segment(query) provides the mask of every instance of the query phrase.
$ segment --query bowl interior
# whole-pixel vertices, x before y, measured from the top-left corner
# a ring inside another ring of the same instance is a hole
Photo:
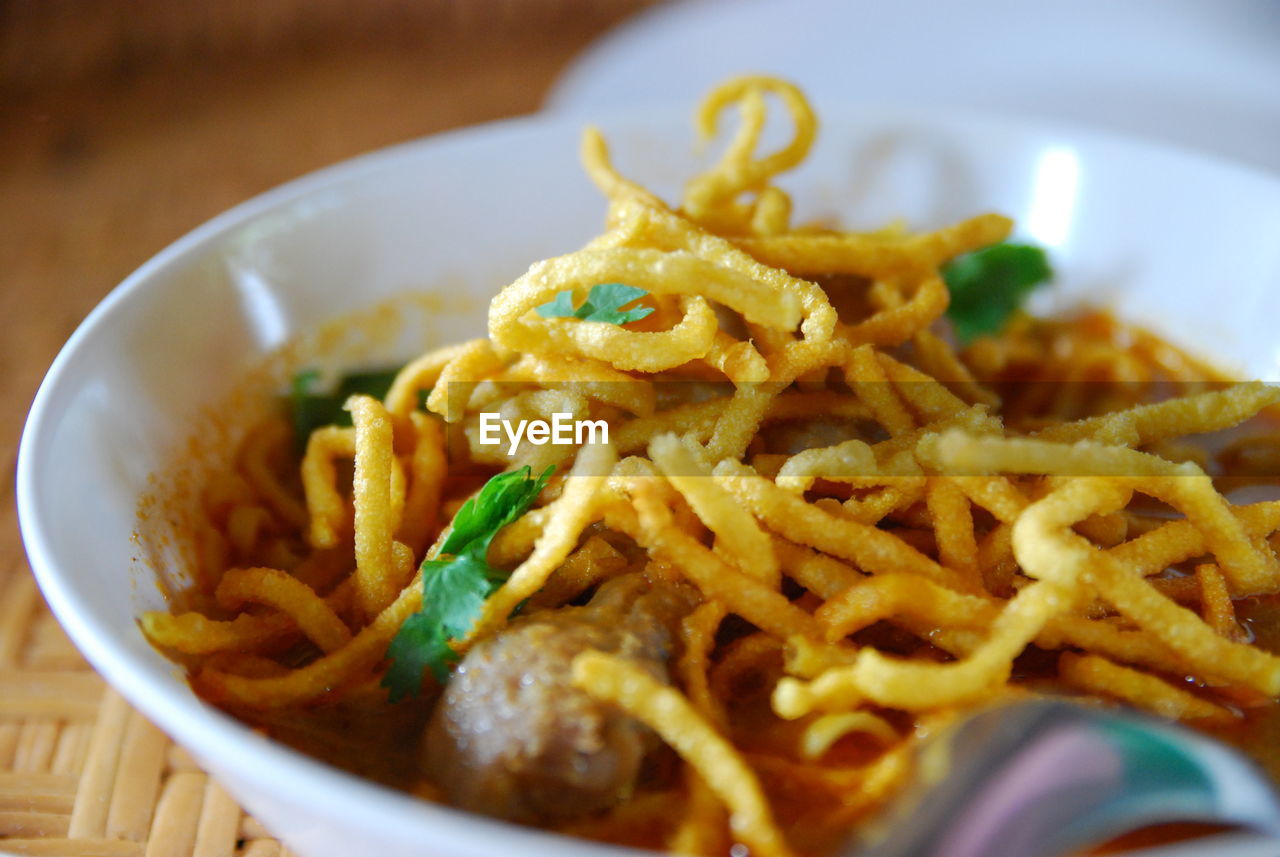
[[[139,500],[209,414],[285,344],[333,319],[413,292],[433,295],[399,330],[373,325],[351,353],[367,364],[407,358],[423,347],[484,334],[487,299],[536,260],[573,250],[595,234],[603,217],[603,202],[577,165],[578,121],[534,118],[462,132],[367,156],[283,187],[222,216],[161,253],[116,290],[77,332],[51,370],[28,420],[18,472],[23,535],[40,582],[56,613],[92,662],[136,704],[227,779],[236,794],[306,853],[345,853],[355,839],[397,855],[444,842],[453,854],[508,854],[511,847],[600,854],[598,846],[578,845],[416,804],[264,743],[192,697],[177,669],[145,643],[135,623],[140,612],[164,606],[154,564],[182,560],[173,543],[137,541]],[[835,216],[848,226],[874,228],[897,216],[923,228],[991,209],[1017,217],[1020,235],[1048,246],[1059,274],[1056,289],[1037,298],[1041,309],[1084,302],[1105,306],[1246,377],[1280,378],[1280,361],[1273,323],[1280,310],[1280,179],[1213,160],[1079,130],[897,110],[828,107],[812,159],[781,183],[795,194],[800,219]],[[692,135],[682,110],[603,120],[619,169],[673,200],[684,178],[712,158],[690,156]],[[279,373],[261,382],[259,405]]]

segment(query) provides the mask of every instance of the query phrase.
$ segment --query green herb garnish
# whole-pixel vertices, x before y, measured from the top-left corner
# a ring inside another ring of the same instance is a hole
[[[343,409],[343,404],[353,394],[365,394],[381,400],[385,397],[400,369],[398,367],[349,373],[341,378],[333,392],[318,392],[315,388],[320,376],[319,370],[309,369],[297,373],[292,381],[288,398],[289,409],[297,445],[302,450],[314,429],[330,425],[351,426],[351,414]]]
[[[655,310],[651,307],[641,306],[624,311],[622,307],[648,295],[644,289],[619,283],[606,283],[593,286],[584,302],[575,309],[571,290],[560,291],[553,300],[536,308],[537,314],[549,318],[575,318],[587,321],[596,321],[620,325],[645,318]]]
[[[448,641],[466,636],[480,614],[484,600],[506,580],[509,574],[487,564],[488,547],[499,530],[526,513],[554,471],[554,465],[535,478],[529,466],[493,477],[457,513],[437,558],[422,562],[423,608],[404,622],[386,652],[391,663],[381,682],[393,702],[418,693],[427,668],[442,683],[448,679],[448,667],[459,659]]]
[[[964,345],[981,336],[999,332],[1030,291],[1053,276],[1045,251],[1037,246],[1001,243],[957,257],[943,268],[943,275],[951,295],[950,303],[946,313],[952,322],[958,339]]]

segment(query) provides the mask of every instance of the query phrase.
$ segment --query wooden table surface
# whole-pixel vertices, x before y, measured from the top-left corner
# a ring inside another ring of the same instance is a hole
[[[466,124],[534,111],[565,64],[604,29],[646,4],[645,0],[422,0],[368,0],[367,7],[346,0],[231,2],[213,19],[191,22],[174,16],[182,4],[96,0],[13,0],[0,6],[0,461],[6,474],[0,484],[0,851],[37,854],[279,854],[281,848],[233,811],[211,783],[200,810],[163,817],[154,804],[183,806],[180,785],[198,774],[90,674],[38,599],[19,540],[13,482],[21,425],[44,372],[74,328],[112,287],[154,253],[220,211],[293,177],[370,149]],[[131,765],[154,780],[138,794],[98,795],[87,771],[109,754],[113,770]],[[233,850],[214,848],[211,816],[225,819]],[[42,686],[52,676],[65,685],[54,700]]]

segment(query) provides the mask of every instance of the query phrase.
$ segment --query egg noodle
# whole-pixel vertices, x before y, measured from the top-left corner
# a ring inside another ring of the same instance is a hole
[[[603,136],[588,128],[581,144],[586,171],[608,199],[607,230],[579,251],[537,263],[491,301],[488,336],[427,353],[402,368],[385,398],[350,397],[351,427],[327,426],[311,434],[299,467],[282,417],[254,428],[230,471],[206,490],[210,521],[190,612],[146,614],[145,634],[186,663],[197,692],[234,712],[301,709],[355,696],[389,707],[380,684],[393,637],[423,605],[422,561],[436,555],[451,518],[487,475],[524,466],[557,468],[535,507],[500,531],[487,552],[491,566],[511,570],[455,650],[501,631],[514,614],[559,609],[619,573],[642,572],[653,585],[691,583],[701,599],[681,624],[669,683],[615,654],[587,651],[572,661],[573,686],[645,722],[681,759],[679,770],[601,816],[558,825],[565,832],[695,854],[724,854],[737,841],[763,857],[824,851],[910,777],[913,740],[958,710],[1008,696],[1065,691],[1112,699],[1204,726],[1226,726],[1280,694],[1280,659],[1252,644],[1234,609],[1242,600],[1280,591],[1280,502],[1229,503],[1211,467],[1246,476],[1280,459],[1274,434],[1238,440],[1214,460],[1182,439],[1246,422],[1277,402],[1277,390],[1261,384],[1203,384],[1212,374],[1170,347],[1097,316],[1061,323],[1016,316],[1005,331],[958,350],[937,326],[950,297],[940,269],[955,257],[1005,240],[1012,222],[990,213],[922,234],[894,226],[868,234],[792,225],[790,198],[772,179],[803,161],[818,131],[813,110],[797,88],[770,77],[739,77],[715,89],[697,111],[697,134],[710,140],[724,111],[736,107],[741,122],[719,163],[689,183],[676,209],[614,170]],[[608,422],[608,444],[480,444],[481,412],[549,420],[558,413]],[[602,282],[642,288],[648,316],[621,324],[535,313],[567,289],[577,302]],[[794,133],[777,152],[758,153],[770,97],[786,108]],[[675,380],[724,385],[728,394],[670,402],[661,385]],[[777,432],[818,428],[827,440],[786,449]]]

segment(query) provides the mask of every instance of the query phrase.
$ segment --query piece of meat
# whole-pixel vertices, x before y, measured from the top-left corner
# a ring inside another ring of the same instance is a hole
[[[652,587],[637,573],[605,582],[586,606],[549,610],[514,620],[506,630],[476,644],[457,667],[434,712],[424,742],[426,769],[456,806],[510,820],[529,822],[563,820],[605,809],[627,798],[633,792],[644,758],[658,743],[649,728],[614,708],[597,702],[571,685],[570,670],[574,656],[591,648],[634,659],[665,682],[677,624],[693,604],[689,591],[681,587]]]

